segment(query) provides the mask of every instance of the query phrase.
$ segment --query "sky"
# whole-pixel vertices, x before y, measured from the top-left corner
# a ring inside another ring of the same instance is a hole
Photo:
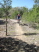
[[[34,1],[32,0],[12,0],[12,7],[27,7],[29,9],[33,7],[34,3]]]
[[[12,0],[12,5],[11,3],[12,7],[28,7],[26,8],[31,9],[33,7],[34,3],[34,1],[32,0]],[[0,0],[1,3],[3,1],[1,0]]]

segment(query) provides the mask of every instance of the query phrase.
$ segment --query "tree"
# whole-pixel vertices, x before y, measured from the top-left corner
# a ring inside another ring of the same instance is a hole
[[[2,8],[6,15],[6,36],[7,34],[7,18],[9,14],[9,10],[11,7],[11,2],[13,1],[9,0],[1,0],[4,2],[0,3]]]
[[[34,0],[34,1],[38,6],[39,4],[39,0]]]
[[[35,20],[38,24],[39,22],[39,0],[34,0],[35,4],[33,7],[34,11],[36,11],[36,15],[35,18],[36,16]]]

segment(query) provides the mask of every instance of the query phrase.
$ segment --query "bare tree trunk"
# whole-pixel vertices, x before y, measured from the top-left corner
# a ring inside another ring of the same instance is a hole
[[[7,35],[7,15],[6,17],[6,37]]]

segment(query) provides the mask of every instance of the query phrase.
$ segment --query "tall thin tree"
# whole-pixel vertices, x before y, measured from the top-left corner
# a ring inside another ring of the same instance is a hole
[[[4,12],[5,12],[6,16],[6,36],[7,34],[7,18],[9,14],[9,10],[11,7],[11,2],[13,1],[9,0],[1,0],[4,2],[0,3]]]

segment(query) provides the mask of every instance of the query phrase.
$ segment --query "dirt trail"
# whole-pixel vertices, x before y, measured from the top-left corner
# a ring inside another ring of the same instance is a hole
[[[16,33],[19,35],[21,35],[25,32],[22,31],[22,27],[20,26],[18,25],[20,24],[16,24]]]
[[[32,31],[34,34],[34,32],[38,32],[37,31],[33,29],[28,27],[28,26],[22,26],[17,23],[17,20],[9,19],[8,28],[7,27],[8,31],[8,35],[10,35],[6,37],[9,37],[16,38],[25,42],[29,43],[30,44],[34,42],[35,43],[37,44],[35,45],[39,45],[39,35],[35,34],[36,35],[32,35]],[[5,27],[7,26],[3,25],[5,26],[1,25],[0,26],[1,28],[2,26],[4,30],[3,31],[0,29],[1,30],[0,33],[0,37],[2,37],[6,36],[5,33],[6,35]],[[23,34],[26,33],[26,34],[29,33],[31,32],[31,36],[30,34],[28,35]],[[22,28],[24,27],[24,29]]]
[[[15,37],[21,40],[26,42],[26,36],[22,34],[25,32],[23,31],[21,26],[17,23],[16,25],[15,32],[16,30],[16,34],[17,36]]]
[[[15,28],[16,36],[14,37],[18,39],[26,42],[26,36],[22,34],[25,32],[23,31],[21,26],[17,23],[17,20],[12,20],[11,18],[11,21],[15,23],[16,21]]]
[[[17,23],[17,20],[13,20],[11,19],[12,23],[15,23],[15,31],[16,31],[16,35],[19,35],[19,36],[22,35],[25,32],[22,30],[22,27]],[[16,23],[15,23],[16,22]]]

